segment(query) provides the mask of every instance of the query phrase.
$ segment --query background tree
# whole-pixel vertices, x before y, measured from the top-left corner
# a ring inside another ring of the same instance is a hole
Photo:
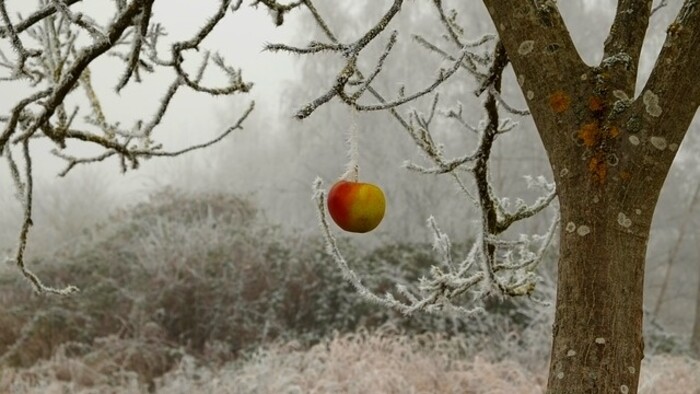
[[[492,57],[490,73],[475,72],[468,46],[453,16],[445,11],[440,0],[433,3],[457,54],[444,51],[445,58],[455,61],[454,67],[441,70],[434,84],[413,94],[400,92],[396,99],[385,99],[371,87],[396,39],[396,32],[382,34],[405,4],[397,0],[375,25],[347,45],[337,38],[319,13],[306,2],[327,35],[327,42],[315,42],[305,48],[269,47],[303,53],[336,52],[346,58],[329,90],[300,109],[296,116],[302,120],[331,99],[338,98],[357,111],[389,110],[398,119],[396,107],[426,94],[454,75],[459,68],[471,68],[484,87],[476,93],[488,95],[485,106],[497,112],[498,90],[504,63],[511,62],[546,150],[557,186],[562,220],[557,307],[548,392],[636,392],[643,350],[642,329],[643,311],[642,302],[645,255],[654,208],[673,158],[696,112],[700,96],[699,77],[693,72],[700,49],[700,14],[693,1],[685,1],[669,29],[667,37],[646,85],[636,87],[641,49],[652,12],[652,2],[619,1],[600,64],[590,67],[581,60],[555,3],[547,1],[516,4],[484,0],[500,38]],[[433,292],[421,300],[413,299],[407,311],[432,308],[454,295],[461,295],[472,285],[481,284],[480,294],[510,293],[493,275],[497,266],[486,248],[482,254],[482,276],[450,277],[452,288],[436,297]],[[360,72],[357,61],[363,49],[378,36],[388,40],[385,53],[374,70]],[[415,110],[405,126],[419,146],[427,152],[430,148],[429,124]],[[479,173],[478,158],[467,156],[454,166],[473,165],[472,172]],[[484,213],[484,229],[488,231],[488,200],[479,200]],[[438,171],[449,172],[437,156]],[[391,298],[384,298],[386,303],[404,308]],[[488,127],[482,130],[482,138],[489,133]],[[342,267],[343,258],[334,250]]]

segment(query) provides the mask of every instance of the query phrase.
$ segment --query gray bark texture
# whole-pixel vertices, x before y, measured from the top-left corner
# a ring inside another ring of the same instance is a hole
[[[700,7],[693,1],[686,1],[674,22],[668,29],[666,41],[648,81],[641,91],[635,92],[639,56],[651,13],[652,0],[620,0],[601,64],[594,66],[585,65],[575,48],[554,2],[484,0],[512,64],[548,155],[557,185],[561,210],[561,233],[558,288],[547,393],[637,393],[641,360],[643,356],[642,311],[644,266],[651,221],[659,194],[676,152],[697,110],[700,99]]]

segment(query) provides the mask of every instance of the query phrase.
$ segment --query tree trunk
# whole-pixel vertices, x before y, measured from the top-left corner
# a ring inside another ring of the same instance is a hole
[[[554,341],[552,350],[548,388],[548,393],[636,393],[644,344],[642,335],[644,266],[651,214],[635,207],[636,203],[625,203],[626,210],[618,204],[595,195],[595,186],[587,192],[582,190],[560,196],[562,221],[556,315],[553,331]],[[640,201],[628,194],[628,201]]]
[[[523,92],[551,164],[557,186],[561,212],[561,230],[558,292],[548,387],[548,393],[635,393],[638,387],[639,369],[643,355],[642,318],[644,264],[651,220],[658,196],[677,150],[697,110],[700,99],[700,77],[695,59],[700,52],[700,10],[695,1],[686,1],[668,31],[666,40],[649,77],[641,91],[636,88],[637,68],[652,8],[652,1],[619,0],[616,15],[605,43],[603,60],[595,67],[588,66],[581,59],[554,1],[514,1],[484,0]]]

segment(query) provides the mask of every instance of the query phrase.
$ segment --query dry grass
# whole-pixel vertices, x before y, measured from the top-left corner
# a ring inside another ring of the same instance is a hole
[[[641,381],[639,391],[640,394],[663,394],[667,393],[671,394],[675,393],[682,394],[700,394],[700,362],[685,357],[665,355],[658,355],[645,358],[642,365],[641,374]]]
[[[260,394],[301,393],[437,393],[523,393],[542,393],[546,382],[544,363],[521,363],[513,360],[524,359],[528,349],[512,348],[513,357],[500,361],[490,353],[467,354],[462,340],[429,335],[410,337],[387,331],[370,334],[363,331],[359,333],[337,336],[305,350],[292,341],[258,350],[244,360],[222,364],[212,363],[205,365],[190,355],[182,355],[172,370],[150,382],[144,381],[133,371],[146,365],[157,366],[161,357],[173,357],[171,353],[158,352],[147,346],[139,346],[140,351],[134,353],[134,344],[110,338],[90,352],[72,357],[60,351],[51,359],[24,370],[5,369],[0,379],[0,392],[21,394],[58,393],[139,393],[154,392],[167,394],[204,393],[250,393]],[[643,364],[640,394],[700,394],[700,363],[683,357],[658,355],[647,358]]]
[[[475,357],[460,357],[462,347],[457,339],[444,339],[432,336],[423,336],[413,339],[404,336],[384,335],[369,335],[362,333],[336,338],[315,346],[307,351],[296,351],[281,347],[259,352],[239,369],[222,376],[217,386],[202,386],[201,391],[213,389],[223,393],[234,389],[241,393],[454,393],[538,393],[542,391],[543,378],[541,374],[533,373],[512,361],[495,362],[480,354]]]

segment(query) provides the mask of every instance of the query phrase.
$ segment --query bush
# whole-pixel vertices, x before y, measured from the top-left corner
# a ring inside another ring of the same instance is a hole
[[[512,343],[512,332],[523,332],[541,313],[516,324],[508,313],[480,318],[418,314],[408,317],[362,301],[326,254],[319,235],[309,239],[287,234],[267,221],[248,199],[222,194],[193,195],[168,189],[154,195],[146,202],[116,213],[111,218],[56,255],[53,261],[32,262],[39,275],[52,283],[72,283],[83,289],[79,295],[64,298],[33,296],[17,274],[6,276],[0,287],[0,295],[9,307],[0,311],[0,325],[5,328],[0,335],[0,362],[26,367],[49,357],[66,343],[79,343],[90,347],[100,338],[114,337],[127,341],[142,341],[157,333],[161,344],[168,349],[183,348],[189,353],[223,362],[264,343],[279,340],[295,340],[306,346],[313,344],[335,332],[346,333],[362,328],[374,328],[390,323],[406,333],[481,334],[473,343],[482,347],[489,343]],[[436,262],[429,244],[398,244],[381,247],[362,256],[344,239],[341,245],[351,264],[366,281],[368,286],[379,292],[390,290],[394,283],[413,284]],[[142,378],[151,381],[155,371],[167,370],[167,364],[143,371]],[[163,363],[175,362],[178,357],[167,357]]]

